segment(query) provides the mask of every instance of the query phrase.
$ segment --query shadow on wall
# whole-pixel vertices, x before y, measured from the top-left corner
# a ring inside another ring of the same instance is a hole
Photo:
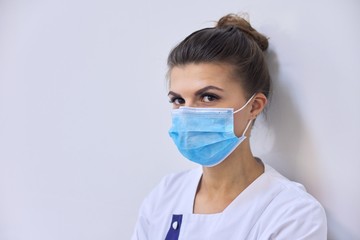
[[[302,94],[292,93],[297,90],[291,85],[298,85],[292,81],[299,81],[289,73],[289,69],[282,69],[279,63],[276,53],[270,48],[266,54],[273,85],[273,94],[270,100],[270,104],[266,118],[274,138],[274,143],[270,153],[266,157],[269,163],[281,173],[290,179],[301,183],[305,185],[308,192],[321,201],[321,197],[326,195],[322,194],[325,183],[321,184],[325,180],[321,179],[321,175],[327,175],[321,172],[325,169],[320,166],[316,146],[311,135],[311,132],[307,130],[306,122],[303,118],[296,102],[296,95],[301,97],[306,97],[306,94]],[[350,240],[357,239],[346,227],[341,225],[337,219],[330,213],[331,209],[326,209],[328,225],[328,240],[346,239]],[[298,55],[296,51],[288,51],[295,55],[292,57],[297,61]],[[295,39],[290,46],[286,46],[289,50],[297,44]],[[305,60],[298,59],[300,63]]]
[[[292,99],[290,90],[287,83],[292,80],[290,76],[286,76],[285,71],[281,71],[276,53],[271,49],[269,49],[266,55],[270,73],[272,78],[273,91],[270,99],[270,103],[267,115],[268,123],[273,133],[275,138],[273,147],[269,156],[269,161],[277,170],[290,179],[297,179],[298,175],[298,168],[297,161],[298,161],[300,138],[304,131],[299,112],[295,106]]]
[[[348,240],[358,240],[359,238],[360,237],[353,234],[353,233],[342,224],[332,215],[330,211],[327,211],[328,227],[328,240],[343,240],[341,239]]]

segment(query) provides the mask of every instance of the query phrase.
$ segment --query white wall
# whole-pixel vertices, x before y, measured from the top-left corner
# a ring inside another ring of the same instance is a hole
[[[264,0],[224,1],[124,1],[66,0],[42,1],[0,0],[0,240],[62,240],[129,239],[135,222],[138,208],[144,197],[163,175],[194,166],[181,158],[167,134],[170,118],[165,85],[166,57],[171,47],[194,30],[212,25],[212,21],[229,12],[248,12],[253,25],[270,37],[269,61],[275,85],[273,100],[266,121],[257,121],[252,138],[254,152],[291,179],[304,183],[308,189],[325,207],[328,215],[329,239],[360,239],[360,178],[359,143],[360,127],[359,64],[360,46],[360,2],[355,0],[319,1],[268,1]]]

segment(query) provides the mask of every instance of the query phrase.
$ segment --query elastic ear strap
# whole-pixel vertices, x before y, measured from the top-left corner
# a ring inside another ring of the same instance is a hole
[[[233,112],[234,114],[244,109],[254,97],[255,97],[256,93],[241,107],[241,108]]]
[[[250,120],[245,129],[242,135],[243,136],[245,136],[245,134],[249,128],[252,122],[252,120]]]

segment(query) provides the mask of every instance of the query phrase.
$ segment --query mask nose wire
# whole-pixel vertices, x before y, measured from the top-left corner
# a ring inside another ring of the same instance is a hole
[[[233,111],[233,115],[234,114],[244,109],[254,97],[255,97],[256,93],[241,107],[241,108],[235,111]]]

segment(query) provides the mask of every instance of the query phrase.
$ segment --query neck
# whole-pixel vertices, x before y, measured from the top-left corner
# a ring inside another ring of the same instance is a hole
[[[234,194],[238,195],[258,177],[264,172],[264,168],[262,163],[253,156],[251,152],[248,138],[244,142],[221,163],[213,167],[203,167],[203,176],[199,188],[201,188],[209,193],[213,192],[215,194]]]

